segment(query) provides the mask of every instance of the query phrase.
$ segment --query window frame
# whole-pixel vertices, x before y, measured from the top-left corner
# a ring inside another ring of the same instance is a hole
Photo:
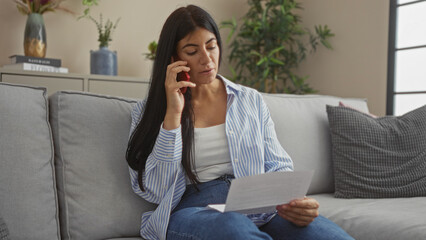
[[[395,86],[396,78],[395,80],[396,62],[396,57],[397,51],[409,50],[413,49],[422,48],[426,48],[426,45],[422,45],[402,48],[396,48],[397,28],[397,15],[398,7],[420,3],[426,1],[426,0],[420,0],[402,4],[397,3],[398,0],[390,0],[389,11],[389,21],[388,44],[388,57],[387,88],[386,111],[386,115],[394,115],[395,101],[395,96],[405,94],[426,94],[426,91],[413,91],[395,92]]]

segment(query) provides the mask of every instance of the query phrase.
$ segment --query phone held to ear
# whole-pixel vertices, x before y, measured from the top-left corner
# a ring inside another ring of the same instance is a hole
[[[190,76],[189,76],[188,72],[186,72],[182,71],[177,74],[177,81],[188,81],[190,80]],[[187,87],[183,87],[179,90],[181,90],[182,94],[185,94],[187,89]]]

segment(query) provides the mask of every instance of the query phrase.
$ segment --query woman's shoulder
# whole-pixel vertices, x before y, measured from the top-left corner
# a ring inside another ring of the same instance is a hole
[[[249,96],[256,98],[260,98],[262,96],[260,92],[258,90],[251,87],[246,86],[242,86],[242,88],[245,94],[247,94]]]
[[[220,76],[223,80],[224,81],[226,86],[236,90],[241,96],[246,97],[252,97],[257,98],[261,97],[261,93],[258,90],[251,87],[245,86],[238,83],[233,82],[230,80],[222,76]]]
[[[241,106],[245,108],[252,109],[257,109],[254,111],[259,111],[263,108],[265,104],[264,102],[263,95],[257,90],[253,88],[237,84],[239,85],[239,89],[236,95],[236,103]]]
[[[246,86],[238,84],[240,87],[240,95],[239,93],[240,98],[247,99],[247,100],[256,102],[263,101],[263,97],[261,93],[258,90],[251,87]]]

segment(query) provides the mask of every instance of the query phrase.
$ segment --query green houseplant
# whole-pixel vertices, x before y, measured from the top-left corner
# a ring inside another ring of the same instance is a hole
[[[92,17],[90,13],[90,8],[93,6],[98,5],[99,0],[83,0],[82,3],[86,8],[83,13],[84,14],[77,19],[86,18],[94,22],[97,28],[98,32],[99,50],[95,51],[90,51],[90,74],[117,75],[117,55],[116,51],[111,51],[108,49],[109,43],[112,39],[111,37],[119,22],[120,18],[117,19],[114,24],[109,18],[104,24],[102,13],[100,16],[99,21]]]
[[[111,37],[113,32],[116,28],[120,18],[118,18],[114,24],[111,20],[107,19],[107,20],[104,25],[103,22],[103,17],[101,13],[100,15],[100,20],[98,21],[91,16],[89,14],[88,18],[95,23],[98,31],[98,35],[99,47],[108,47],[109,43],[112,39]]]
[[[230,29],[228,40],[230,42],[230,51],[229,60],[232,66],[231,69],[233,76],[230,78],[235,81],[255,88],[264,92],[279,92],[300,94],[316,92],[305,81],[307,77],[298,76],[294,71],[305,58],[309,52],[315,52],[319,43],[330,50],[332,47],[328,40],[334,35],[327,26],[315,26],[315,34],[301,26],[301,18],[295,12],[302,9],[300,4],[295,0],[248,0],[249,10],[243,17],[241,26],[238,28],[235,18],[229,21],[222,22],[221,27]]]
[[[84,14],[77,19],[86,18],[90,20],[95,23],[96,26],[98,31],[98,40],[100,44],[99,46],[102,47],[108,47],[110,41],[112,41],[112,37],[111,39],[112,34],[116,28],[120,20],[120,18],[117,19],[114,24],[110,19],[109,20],[108,18],[104,25],[103,21],[103,17],[101,13],[100,15],[100,19],[99,21],[94,18],[90,15],[90,8],[99,4],[99,0],[83,0],[82,3],[86,8],[83,13]]]
[[[156,41],[153,41],[149,43],[148,48],[149,53],[148,51],[148,53],[144,53],[146,59],[151,60],[155,60],[156,56],[156,52],[158,44]]]

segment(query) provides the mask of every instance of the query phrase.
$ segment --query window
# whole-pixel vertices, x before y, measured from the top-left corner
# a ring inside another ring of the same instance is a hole
[[[388,67],[387,107],[386,111],[387,115],[401,115],[426,104],[426,0],[421,1],[405,0],[390,0],[389,30]]]

